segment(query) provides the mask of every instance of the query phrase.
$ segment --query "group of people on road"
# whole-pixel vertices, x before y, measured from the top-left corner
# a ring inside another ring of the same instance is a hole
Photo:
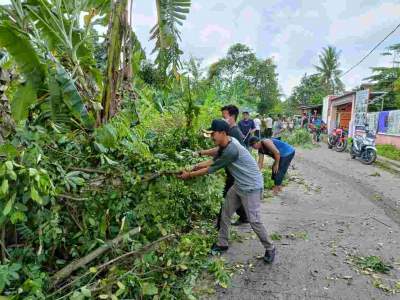
[[[225,199],[220,211],[217,222],[217,227],[219,231],[217,243],[213,245],[211,250],[219,253],[228,249],[229,227],[231,223],[231,218],[235,212],[239,215],[239,220],[232,225],[237,225],[248,222],[265,248],[264,261],[271,264],[274,260],[276,249],[269,238],[261,217],[260,211],[264,188],[264,182],[262,172],[264,165],[264,155],[268,155],[274,159],[272,167],[272,178],[275,184],[273,190],[275,194],[282,190],[282,181],[295,154],[295,148],[277,138],[271,137],[266,138],[262,133],[262,123],[266,124],[264,133],[273,132],[274,124],[271,117],[261,120],[259,114],[254,120],[250,119],[249,111],[242,111],[243,119],[236,125],[239,109],[234,105],[228,105],[221,108],[222,119],[212,120],[211,127],[204,132],[211,137],[215,145],[213,148],[196,152],[200,156],[210,156],[211,159],[204,161],[193,166],[190,171],[183,170],[178,177],[185,180],[196,177],[214,173],[220,169],[225,169],[226,175],[225,185],[223,194]],[[251,153],[251,148],[258,151],[258,164]]]
[[[307,116],[307,114],[303,112],[302,121],[302,128],[308,129],[312,135],[312,140],[313,144],[319,143],[321,139],[321,134],[324,129],[326,126],[325,122],[322,119],[320,114],[315,110],[313,115]]]
[[[282,133],[286,131],[292,132],[295,127],[295,120],[292,118],[287,118],[280,115],[273,117],[270,114],[266,116],[262,116],[257,114],[255,118],[251,119],[248,111],[243,111],[243,116],[242,120],[238,124],[239,128],[245,136],[245,144],[248,148],[250,137],[253,135],[261,139],[274,137],[275,138],[280,138]]]

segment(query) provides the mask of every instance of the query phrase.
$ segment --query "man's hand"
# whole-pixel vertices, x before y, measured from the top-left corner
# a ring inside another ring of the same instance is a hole
[[[192,171],[196,171],[202,169],[203,167],[201,165],[197,164],[193,166]]]
[[[278,163],[275,161],[272,167],[272,170],[274,174],[278,173],[279,167],[279,163]]]
[[[179,176],[178,174],[178,178],[185,180],[192,178],[190,176],[190,172],[183,170]]]

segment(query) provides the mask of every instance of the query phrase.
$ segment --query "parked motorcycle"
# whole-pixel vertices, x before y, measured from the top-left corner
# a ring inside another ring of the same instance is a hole
[[[344,129],[340,128],[336,128],[329,134],[328,139],[328,148],[330,149],[334,148],[338,152],[342,152],[346,149],[347,145],[347,133]]]
[[[366,127],[365,134],[356,134],[353,138],[351,147],[350,152],[351,158],[355,159],[355,157],[360,158],[361,162],[368,165],[373,163],[377,157],[377,151],[375,145],[375,135],[370,131]]]

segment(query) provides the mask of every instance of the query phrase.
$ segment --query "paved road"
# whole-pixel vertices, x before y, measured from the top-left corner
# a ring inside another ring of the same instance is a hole
[[[388,276],[383,276],[382,283],[389,286],[400,280],[400,178],[374,166],[366,166],[357,161],[351,159],[347,153],[336,153],[323,146],[312,150],[298,150],[291,175],[292,179],[289,185],[280,196],[273,198],[266,198],[262,208],[264,221],[269,232],[279,233],[283,238],[277,242],[277,261],[272,265],[266,265],[257,257],[263,254],[262,246],[252,233],[248,225],[240,226],[237,230],[241,238],[233,242],[225,256],[230,263],[244,269],[233,277],[231,288],[218,290],[215,294],[204,299],[392,299],[400,299],[400,294],[390,295],[372,285],[373,278],[369,275],[357,273],[351,265],[346,262],[351,254],[366,256],[371,255],[378,255],[395,267]]]

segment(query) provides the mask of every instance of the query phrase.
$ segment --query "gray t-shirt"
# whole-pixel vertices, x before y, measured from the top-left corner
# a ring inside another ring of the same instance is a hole
[[[238,125],[233,125],[235,126],[230,127],[228,134],[230,136],[236,138],[236,140],[238,140],[240,144],[244,146],[244,136],[240,129],[239,129]]]
[[[263,189],[263,177],[258,167],[257,163],[249,151],[245,148],[235,139],[231,137],[231,142],[227,146],[227,147],[221,150],[218,156],[214,159],[213,163],[209,168],[208,172],[213,173],[222,168],[227,168],[235,180],[235,183],[239,189],[245,192],[248,192],[256,190]]]

